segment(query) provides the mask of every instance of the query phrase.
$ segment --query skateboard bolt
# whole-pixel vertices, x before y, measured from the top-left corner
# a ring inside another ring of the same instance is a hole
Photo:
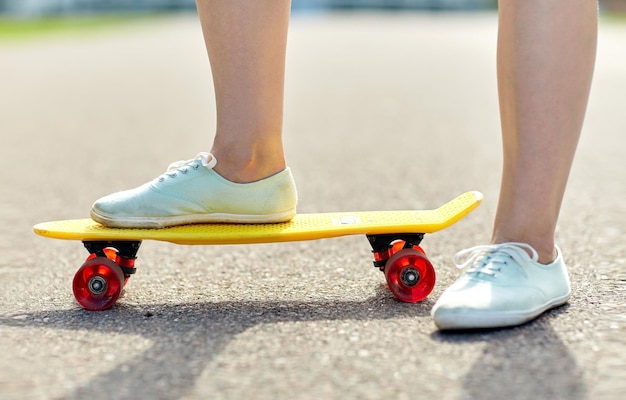
[[[107,286],[107,282],[106,281],[103,277],[99,276],[95,276],[90,279],[88,283],[88,287],[90,292],[96,295],[100,294],[106,291]]]
[[[420,278],[420,276],[419,271],[414,268],[407,268],[402,271],[401,276],[401,280],[404,285],[409,286],[409,287],[414,286],[419,282]]]

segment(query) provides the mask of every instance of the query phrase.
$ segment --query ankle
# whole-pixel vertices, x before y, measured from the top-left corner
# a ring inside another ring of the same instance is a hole
[[[266,178],[282,171],[287,167],[284,158],[280,152],[276,155],[272,155],[268,157],[256,155],[243,155],[238,154],[222,153],[219,150],[212,153],[217,160],[217,164],[213,169],[224,178],[232,182],[239,183],[248,183],[257,181]]]
[[[558,256],[558,251],[557,253],[556,247],[542,249],[538,249],[534,246],[531,244],[537,253],[538,255],[538,263],[545,265],[548,265],[552,263],[556,260]]]
[[[553,240],[545,241],[538,240],[535,238],[531,238],[493,237],[491,244],[498,244],[514,242],[529,244],[537,252],[538,258],[538,262],[541,264],[548,265],[555,261],[558,256],[557,250]],[[533,255],[529,253],[529,257]]]

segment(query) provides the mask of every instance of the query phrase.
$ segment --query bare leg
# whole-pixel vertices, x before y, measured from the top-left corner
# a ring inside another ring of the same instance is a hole
[[[597,35],[597,0],[500,0],[499,5],[498,78],[504,152],[504,164],[500,196],[492,239],[492,243],[517,242],[528,243],[538,251],[540,263],[549,263],[555,258],[554,235],[560,208],[583,122],[594,66]]]
[[[283,100],[286,44],[291,0],[196,0],[212,70],[216,96],[217,114],[217,128],[211,151],[215,157],[202,153],[193,159],[174,163],[158,178],[136,188],[112,194],[97,200],[92,206],[91,215],[94,220],[109,227],[158,228],[195,223],[227,222],[232,223],[267,223],[288,221],[296,214],[297,192],[291,172],[286,166],[282,142]]]
[[[597,35],[597,0],[499,0],[498,76],[504,157],[502,182],[491,245],[471,247],[456,254],[455,264],[468,269],[441,296],[431,311],[435,324],[442,329],[488,328],[518,325],[530,321],[550,309],[566,303],[572,294],[564,258],[555,251],[554,234],[567,181],[582,127],[593,72]]]
[[[214,169],[228,180],[242,183],[259,180],[285,169],[285,163],[282,140],[284,79],[286,46],[290,9],[290,0],[197,0],[197,6],[203,30],[205,42],[211,65],[216,95],[217,111],[217,129],[212,151],[219,162]]]

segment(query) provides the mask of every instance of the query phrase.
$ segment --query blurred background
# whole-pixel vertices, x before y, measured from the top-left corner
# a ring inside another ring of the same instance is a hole
[[[141,20],[148,16],[195,12],[195,0],[0,0],[0,40],[4,42],[8,40],[37,37],[58,32],[65,33],[80,32],[86,29],[100,28],[120,23],[125,23]],[[363,11],[420,12],[467,12],[497,10],[497,0],[292,0],[292,9],[294,14],[320,13],[336,11]],[[626,20],[626,0],[599,0],[601,15],[613,19]]]
[[[0,0],[0,11],[6,15],[28,17],[51,15],[60,15],[97,12],[144,11],[165,11],[195,9],[195,0]],[[381,8],[404,9],[428,9],[432,10],[449,9],[474,9],[494,7],[497,0],[293,0],[293,10],[316,9],[349,8]]]
[[[0,13],[5,17],[15,17],[28,18],[50,16],[59,16],[92,13],[111,13],[147,11],[156,12],[191,10],[195,8],[195,0],[0,0]],[[361,9],[436,10],[475,10],[495,8],[498,0],[293,0],[293,11],[306,10],[345,9]],[[608,12],[626,12],[626,0],[600,0],[602,10]]]

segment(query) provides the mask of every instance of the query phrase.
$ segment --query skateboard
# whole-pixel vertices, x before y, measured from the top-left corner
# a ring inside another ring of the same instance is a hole
[[[49,238],[81,241],[89,253],[87,259],[75,274],[73,281],[73,293],[78,303],[86,309],[96,311],[108,309],[115,304],[128,280],[136,271],[135,262],[138,251],[143,240],[164,241],[184,245],[216,245],[266,243],[313,240],[360,234],[366,235],[373,252],[374,266],[384,272],[391,293],[398,299],[405,302],[417,302],[427,297],[435,285],[435,271],[420,244],[425,234],[440,231],[459,221],[479,205],[483,197],[480,192],[472,191],[463,194],[436,209],[424,210],[344,212],[297,214],[290,222],[265,224],[197,224],[158,229],[107,228],[89,219],[64,220],[41,223],[34,226],[34,233]]]

